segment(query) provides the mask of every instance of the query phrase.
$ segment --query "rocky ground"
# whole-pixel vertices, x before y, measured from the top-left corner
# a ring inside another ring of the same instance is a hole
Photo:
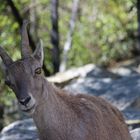
[[[75,69],[72,69],[62,74],[58,74],[55,76],[48,78],[49,81],[53,82],[59,86],[64,87],[68,90],[73,91],[74,91],[86,94],[90,94],[103,97],[116,106],[123,112],[126,122],[128,125],[134,140],[140,140],[140,72],[138,63],[135,62],[137,61],[128,61],[130,62],[125,62],[116,66],[115,68],[111,68],[108,70],[98,67],[92,64],[87,65],[83,67]],[[18,121],[11,124],[3,129],[0,135],[0,140],[37,140],[38,138],[35,126],[34,125],[32,119],[28,119],[26,120]]]

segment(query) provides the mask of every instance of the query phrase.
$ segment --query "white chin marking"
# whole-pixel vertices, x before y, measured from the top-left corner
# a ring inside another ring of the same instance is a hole
[[[30,115],[32,115],[34,113],[36,106],[36,102],[34,98],[33,99],[32,95],[30,95],[31,97],[31,99],[28,104],[27,102],[27,105],[23,105],[19,103],[20,105],[21,110],[26,113]]]
[[[35,106],[32,107],[32,108],[24,110],[21,110],[27,114],[32,115],[35,111]]]

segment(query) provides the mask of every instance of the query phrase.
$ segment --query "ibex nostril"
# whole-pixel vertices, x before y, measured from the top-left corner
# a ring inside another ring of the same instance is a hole
[[[26,98],[19,101],[22,105],[27,105],[28,103],[31,99],[30,95],[29,97]]]

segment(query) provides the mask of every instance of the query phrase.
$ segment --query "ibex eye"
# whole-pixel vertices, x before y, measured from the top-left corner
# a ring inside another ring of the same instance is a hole
[[[41,74],[42,70],[41,68],[37,68],[36,70],[35,68],[35,74]]]

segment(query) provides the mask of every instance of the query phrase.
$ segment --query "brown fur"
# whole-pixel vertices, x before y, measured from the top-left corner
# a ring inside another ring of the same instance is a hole
[[[39,105],[34,116],[33,117],[37,125],[40,135],[41,140],[131,140],[130,134],[129,134],[127,126],[124,121],[122,114],[118,110],[103,99],[102,98],[93,96],[80,94],[76,95],[71,95],[69,94],[65,91],[59,89],[53,86],[46,81],[44,83],[44,92],[46,92],[46,100],[43,104]]]

